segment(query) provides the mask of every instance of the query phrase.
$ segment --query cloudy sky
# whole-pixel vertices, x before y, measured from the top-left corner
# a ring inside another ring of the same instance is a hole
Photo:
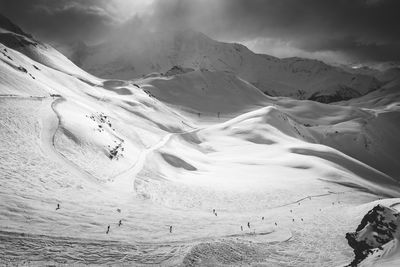
[[[400,0],[394,0],[67,0],[0,0],[0,12],[22,27],[25,31],[45,40],[53,42],[69,42],[80,40],[90,43],[99,42],[112,31],[127,23],[153,30],[184,28],[192,28],[202,32],[217,40],[243,43],[254,51],[282,57],[289,56],[299,56],[317,58],[328,61],[345,62],[380,62],[400,60]]]

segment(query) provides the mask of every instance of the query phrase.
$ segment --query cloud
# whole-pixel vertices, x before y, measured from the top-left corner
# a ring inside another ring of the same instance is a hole
[[[299,56],[318,57],[331,61],[336,57],[342,62],[345,58],[349,61],[379,61],[400,60],[398,51],[400,42],[400,33],[398,27],[400,20],[396,11],[400,9],[400,1],[392,0],[301,0],[182,0],[156,0],[147,6],[150,11],[143,16],[137,16],[128,24],[130,28],[164,31],[174,29],[190,28],[198,30],[218,40],[240,42],[248,45],[258,52],[268,53],[277,56]]]
[[[284,54],[291,55],[295,52],[302,55],[324,55],[346,57],[350,60],[367,61],[380,61],[399,60],[400,36],[400,17],[397,12],[400,8],[400,1],[396,0],[240,0],[68,0],[0,0],[0,6],[5,14],[29,32],[51,39],[74,39],[95,40],[116,29],[131,17],[131,21],[126,23],[125,27],[141,27],[143,31],[188,28],[198,30],[218,40],[250,43],[259,40],[274,40],[276,41],[260,42],[252,48],[260,52]],[[285,49],[279,49],[284,44]]]
[[[253,51],[257,51],[261,53],[267,54],[282,58],[289,57],[299,57],[315,59],[321,60],[326,62],[337,63],[352,63],[348,56],[341,51],[306,51],[299,48],[295,46],[289,41],[284,41],[279,39],[273,38],[257,38],[249,41],[243,42],[243,44]]]
[[[55,1],[45,0],[18,0],[14,1],[0,0],[0,7],[3,13],[13,21],[19,25],[27,32],[31,32],[40,38],[43,38],[47,40],[68,41],[79,39],[84,39],[88,41],[95,39],[109,31],[109,30],[119,23],[116,15],[111,13],[106,1],[96,1],[92,0],[82,1],[75,1],[59,0]]]
[[[400,17],[397,12],[400,8],[400,1],[394,0],[301,0],[221,0],[217,1],[205,0],[194,0],[190,1],[176,0],[157,0],[153,7],[157,16],[152,17],[161,25],[167,25],[172,28],[176,25],[184,25],[188,27],[196,28],[220,40],[247,42],[264,38],[269,40],[274,39],[290,45],[295,50],[301,50],[306,53],[336,53],[347,56],[352,60],[399,60],[400,36]],[[278,48],[270,45],[261,50],[268,52],[266,48],[271,47]]]

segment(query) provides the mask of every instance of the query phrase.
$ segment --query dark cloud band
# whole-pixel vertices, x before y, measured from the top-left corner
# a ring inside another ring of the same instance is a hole
[[[165,28],[174,29],[184,27],[194,28],[220,40],[245,42],[257,38],[275,38],[281,41],[290,43],[294,48],[309,52],[319,52],[330,51],[346,54],[350,58],[363,61],[380,61],[399,60],[400,34],[400,17],[398,13],[400,9],[400,1],[395,0],[244,0],[155,0],[149,7],[151,12],[146,15],[135,16],[134,22],[146,28]],[[62,0],[55,1],[47,0],[0,0],[0,6],[3,13],[19,24],[28,31],[50,39],[96,39],[113,29],[121,22],[118,15],[113,10],[113,5],[118,5],[118,0],[74,0],[70,1]],[[137,12],[131,9],[132,16]]]

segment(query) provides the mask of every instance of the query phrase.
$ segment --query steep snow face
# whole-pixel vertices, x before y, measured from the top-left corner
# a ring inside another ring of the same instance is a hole
[[[354,249],[355,257],[350,266],[397,266],[400,262],[400,249],[399,245],[400,239],[400,214],[398,210],[381,205],[377,205],[365,215],[355,232],[346,234],[346,238],[350,246]],[[396,207],[396,204],[391,205]]]
[[[85,47],[84,51],[77,51],[80,56],[79,62],[81,67],[89,72],[101,77],[110,78],[128,79],[137,78],[152,72],[165,72],[174,66],[178,65],[189,68],[232,72],[255,86],[263,92],[272,96],[288,96],[300,99],[311,99],[323,102],[330,102],[357,97],[378,88],[380,84],[374,77],[366,75],[348,73],[341,69],[327,65],[320,61],[297,58],[279,59],[271,56],[255,54],[243,45],[217,42],[200,33],[191,31],[147,33],[143,34],[126,29],[113,34],[109,40],[102,44],[91,48]]]

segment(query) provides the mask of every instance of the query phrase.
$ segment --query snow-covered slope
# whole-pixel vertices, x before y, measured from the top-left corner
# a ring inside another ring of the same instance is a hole
[[[360,107],[327,104],[266,96],[235,72],[189,68],[185,65],[165,70],[165,76],[156,73],[131,81],[114,79],[104,80],[86,73],[44,44],[39,49],[34,45],[28,47],[36,56],[2,39],[0,46],[0,223],[0,265],[119,265],[208,266],[223,265],[333,266],[348,264],[354,258],[344,236],[350,231],[365,212],[364,206],[383,197],[382,204],[392,205],[400,195],[399,178],[388,171],[398,172],[397,126],[393,122],[397,117],[394,102],[368,107],[368,100]],[[387,126],[388,131],[381,131],[382,144],[373,139],[371,154],[366,153],[362,139],[355,142],[346,136],[370,134],[359,125],[369,125],[371,133]],[[34,39],[4,26],[6,34],[16,37]],[[378,161],[383,155],[392,161]],[[343,138],[336,138],[339,127]],[[376,152],[382,146],[386,154]]]
[[[199,117],[206,115],[218,117],[228,114],[240,114],[246,111],[264,106],[271,102],[269,98],[252,85],[234,75],[233,73],[224,71],[209,71],[204,69],[171,76],[159,76],[142,79],[140,81],[141,87],[148,92],[154,97],[164,102],[175,106],[183,111],[195,113],[200,113]]]
[[[54,69],[62,71],[62,72],[80,77],[84,77],[90,81],[94,82],[96,78],[83,71],[69,60],[62,54],[49,45],[41,42],[35,39],[30,35],[25,33],[17,26],[0,14],[0,42],[6,46],[20,52],[35,61]],[[7,51],[2,51],[3,54]]]
[[[347,72],[355,74],[359,74],[371,76],[375,77],[375,78],[383,84],[385,84],[393,81],[400,78],[400,67],[398,66],[393,66],[389,68],[378,69],[369,67],[367,66],[356,66],[340,65],[338,66]]]
[[[209,38],[203,34],[190,30],[174,32],[170,31],[151,33],[140,33],[128,25],[115,33],[104,43],[94,47],[86,47],[82,50],[78,50],[80,67],[100,77],[126,79],[137,78],[152,72],[165,72],[176,65],[190,68],[232,72],[255,86],[267,94],[273,96],[289,96],[300,99],[310,99],[322,102],[333,102],[360,96],[379,87],[380,83],[373,77],[361,74],[353,74],[336,67],[330,66],[320,61],[307,59],[295,58],[279,59],[271,56],[256,54],[242,45],[218,42]]]
[[[396,106],[398,106],[400,101],[400,78],[398,78],[386,84],[381,88],[362,97],[339,103],[338,104],[344,105],[348,105],[367,108],[371,108],[396,109]]]
[[[397,137],[400,130],[397,122],[400,115],[398,108],[397,86],[395,82],[385,85],[382,89],[373,92],[360,98],[345,102],[341,102],[337,105],[327,105],[309,101],[300,101],[283,98],[273,98],[265,96],[252,86],[231,73],[225,72],[204,71],[194,71],[167,77],[158,75],[135,81],[150,95],[177,108],[180,112],[191,116],[195,116],[197,121],[211,121],[218,122],[264,106],[274,105],[284,112],[298,124],[297,128],[302,130],[310,136],[309,142],[324,144],[339,150],[395,178],[400,177],[399,160],[400,144]]]

